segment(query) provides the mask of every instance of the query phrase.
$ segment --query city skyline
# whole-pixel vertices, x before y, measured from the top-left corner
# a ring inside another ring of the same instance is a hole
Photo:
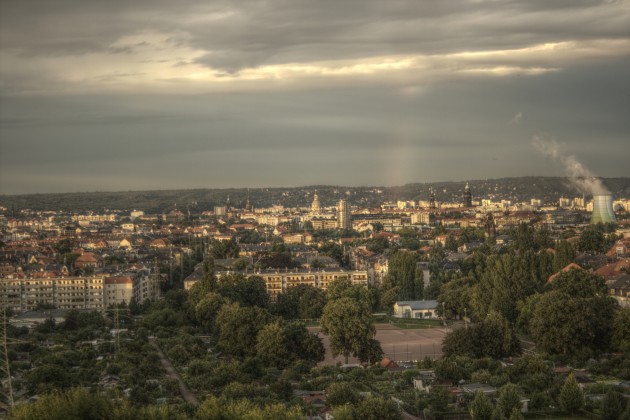
[[[533,140],[555,141],[562,153],[574,156],[595,174],[604,177],[628,176],[627,158],[630,154],[628,55],[630,40],[627,28],[630,12],[627,1],[539,2],[489,1],[361,3],[263,2],[132,2],[63,1],[57,3],[5,1],[0,10],[0,194],[318,185],[392,186],[415,182],[453,181],[533,175],[565,176],[565,168],[538,152]]]

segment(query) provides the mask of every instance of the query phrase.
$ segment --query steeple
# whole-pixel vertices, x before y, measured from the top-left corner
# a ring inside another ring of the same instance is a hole
[[[249,189],[248,187],[247,193],[247,197],[246,202],[245,209],[247,212],[251,212],[250,195]]]
[[[311,208],[311,211],[314,213],[319,213],[321,210],[321,208],[319,200],[317,193],[317,191],[315,191]]]
[[[463,199],[464,207],[468,208],[472,207],[472,196],[470,188],[468,182],[467,182],[465,186]]]

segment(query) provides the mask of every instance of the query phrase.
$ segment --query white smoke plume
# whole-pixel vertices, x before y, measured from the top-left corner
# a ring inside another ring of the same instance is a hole
[[[595,177],[592,172],[588,169],[572,155],[565,155],[562,151],[561,146],[554,138],[548,139],[535,135],[532,139],[533,146],[540,152],[550,158],[555,162],[560,164],[564,169],[567,176],[572,184],[582,193],[595,195],[610,194],[608,190],[603,184],[600,179]]]

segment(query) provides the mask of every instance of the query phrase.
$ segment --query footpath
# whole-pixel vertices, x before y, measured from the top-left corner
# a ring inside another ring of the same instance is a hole
[[[179,390],[181,394],[185,401],[195,406],[199,406],[199,402],[197,398],[187,386],[183,381],[181,377],[172,364],[169,359],[165,356],[163,352],[155,340],[155,338],[150,338],[149,341],[151,345],[155,348],[158,353],[162,365],[167,375],[172,378],[178,381]]]

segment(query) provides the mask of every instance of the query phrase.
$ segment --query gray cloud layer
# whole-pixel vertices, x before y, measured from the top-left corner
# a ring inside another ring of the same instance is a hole
[[[548,1],[333,1],[287,0],[265,1],[38,1],[4,0],[0,5],[0,193],[311,184],[391,184],[422,181],[563,173],[532,150],[531,137],[539,133],[553,135],[600,176],[626,176],[630,144],[628,60],[630,8],[627,1],[552,0]]]

